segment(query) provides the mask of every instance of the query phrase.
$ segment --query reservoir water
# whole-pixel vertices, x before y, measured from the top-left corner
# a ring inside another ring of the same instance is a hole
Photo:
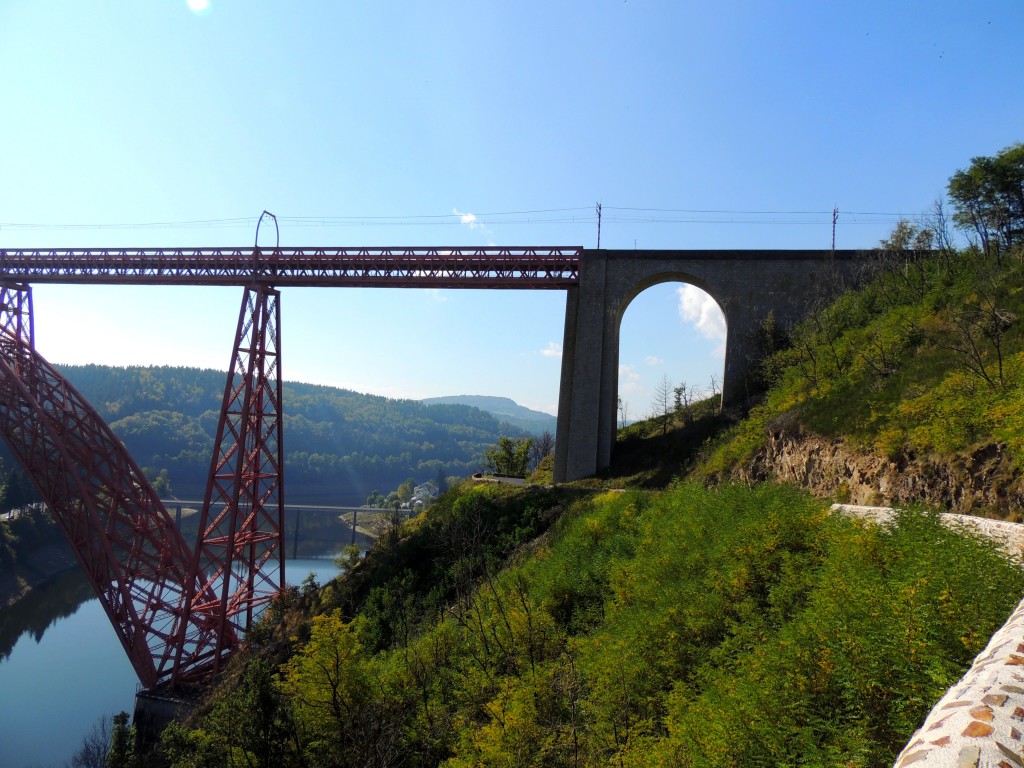
[[[63,768],[102,718],[122,711],[133,712],[138,680],[105,614],[80,570],[68,571],[11,609],[0,610],[0,768]],[[289,583],[297,585],[312,571],[321,585],[339,573],[331,559],[287,560],[286,571]]]

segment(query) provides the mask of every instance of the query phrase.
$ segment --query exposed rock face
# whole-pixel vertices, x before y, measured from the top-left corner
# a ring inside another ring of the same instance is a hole
[[[942,461],[904,456],[894,460],[860,453],[849,448],[840,440],[824,438],[795,429],[778,428],[770,431],[766,444],[751,464],[736,473],[738,479],[749,481],[772,478],[802,486],[817,495],[860,504],[903,506],[923,504],[963,514],[984,514],[1005,519],[1024,520],[1024,478],[1000,444],[991,444],[964,455]]]

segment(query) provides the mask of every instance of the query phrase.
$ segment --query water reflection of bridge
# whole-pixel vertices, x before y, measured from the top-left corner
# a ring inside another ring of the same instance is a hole
[[[284,507],[289,549],[288,556],[292,558],[321,556],[328,553],[328,549],[335,552],[348,545],[355,545],[364,550],[379,536],[381,532],[396,521],[396,512],[392,509],[362,506],[299,504],[285,503]],[[203,500],[164,500],[168,511],[172,513],[179,529],[202,510]],[[409,514],[409,510],[398,510],[397,519],[404,519]],[[300,553],[300,544],[305,550]]]

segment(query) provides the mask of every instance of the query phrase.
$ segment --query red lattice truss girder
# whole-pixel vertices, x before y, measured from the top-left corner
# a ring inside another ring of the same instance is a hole
[[[578,283],[581,248],[473,248],[116,249],[41,249],[0,251],[0,430],[29,474],[71,544],[113,624],[144,687],[200,681],[219,669],[264,607],[284,587],[283,490],[279,293],[273,285],[489,288],[564,288]],[[115,435],[90,406],[34,349],[29,282],[152,284],[246,285],[196,548],[190,551],[160,500]]]
[[[263,280],[276,286],[321,286],[562,289],[578,283],[580,259],[583,249],[579,247],[499,247],[368,248],[318,247],[294,248],[59,249],[0,249],[0,271],[13,281],[33,282],[130,284],[249,285]]]
[[[195,570],[193,554],[180,535],[169,514],[123,445],[86,401],[34,350],[30,287],[9,282],[0,284],[0,431],[28,473],[76,553],[143,685],[149,688],[178,677],[201,676],[214,660],[218,648],[236,642],[231,630],[217,623],[223,609],[205,576]],[[193,610],[184,610],[187,595],[201,595]]]
[[[285,586],[284,568],[283,425],[281,411],[282,386],[279,349],[280,308],[278,291],[265,285],[254,285],[246,290],[240,313],[232,362],[229,370],[202,514],[195,569],[207,574],[212,586],[211,595],[196,594],[190,610],[209,613],[218,608],[216,660],[224,660],[234,638],[244,634],[262,608]]]

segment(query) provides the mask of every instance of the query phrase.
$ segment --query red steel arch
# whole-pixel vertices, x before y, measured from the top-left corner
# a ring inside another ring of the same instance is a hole
[[[34,349],[30,288],[26,284],[0,283],[0,431],[23,466],[70,543],[102,604],[142,684],[151,688],[176,678],[183,681],[203,677],[217,659],[218,647],[232,648],[238,640],[230,630],[218,637],[219,600],[204,575],[193,568],[194,557],[164,506],[118,438],[74,388]],[[196,610],[184,610],[188,592],[203,596],[202,606]]]

